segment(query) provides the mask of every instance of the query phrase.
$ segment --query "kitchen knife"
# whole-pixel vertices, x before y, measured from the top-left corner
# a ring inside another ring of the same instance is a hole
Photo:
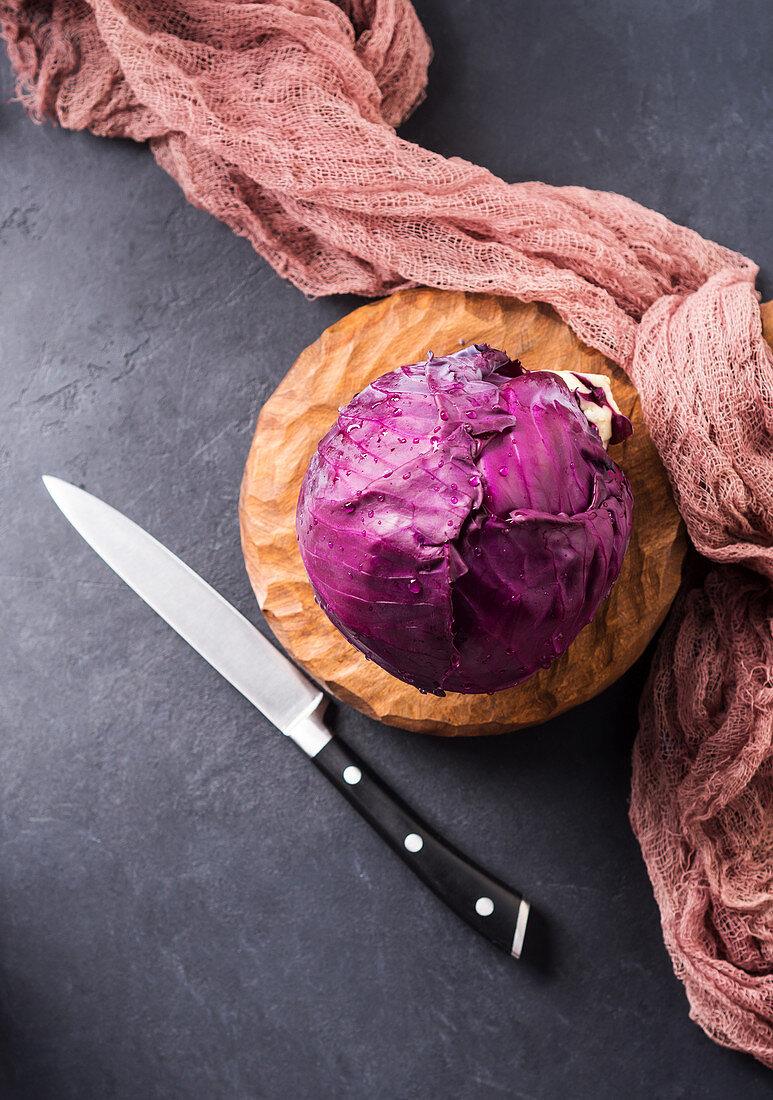
[[[330,733],[321,719],[327,702],[323,694],[239,612],[184,563],[134,522],[87,492],[57,477],[43,476],[44,485],[64,515],[101,558],[179,634],[286,736],[290,737],[411,868],[446,903],[472,927],[517,959],[521,956],[530,903],[462,855],[429,828],[346,745]]]

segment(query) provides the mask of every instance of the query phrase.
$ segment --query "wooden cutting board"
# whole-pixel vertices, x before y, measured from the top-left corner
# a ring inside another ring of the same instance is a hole
[[[589,699],[614,682],[639,657],[664,618],[679,585],[687,539],[664,470],[644,424],[635,389],[618,367],[581,343],[550,307],[502,297],[420,289],[401,292],[356,310],[325,331],[297,360],[260,414],[243,479],[240,502],[242,544],[249,577],[267,621],[283,648],[323,687],[339,699],[390,725],[442,735],[474,735],[498,733],[540,723]],[[449,694],[444,698],[423,695],[368,661],[339,634],[316,604],[301,560],[295,536],[295,512],[300,485],[312,453],[337,416],[338,409],[374,378],[400,365],[425,358],[428,349],[441,356],[473,342],[485,342],[518,358],[530,369],[545,368],[609,374],[619,407],[634,421],[633,437],[610,452],[631,481],[634,498],[634,521],[630,547],[611,595],[563,656],[519,686],[489,696]],[[773,328],[773,302],[762,308],[766,339]]]

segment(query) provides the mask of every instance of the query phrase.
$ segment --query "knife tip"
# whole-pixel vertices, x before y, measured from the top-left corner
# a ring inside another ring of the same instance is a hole
[[[74,492],[77,492],[76,487],[63,479],[49,474],[42,474],[41,479],[47,491],[53,500],[62,511],[66,511],[66,502],[72,499]]]

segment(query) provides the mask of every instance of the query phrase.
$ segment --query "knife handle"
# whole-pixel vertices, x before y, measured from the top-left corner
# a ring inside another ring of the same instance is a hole
[[[403,860],[448,906],[477,931],[515,958],[520,957],[529,911],[529,903],[518,894],[477,866],[436,835],[341,741],[332,736],[311,758],[318,768],[386,841]]]

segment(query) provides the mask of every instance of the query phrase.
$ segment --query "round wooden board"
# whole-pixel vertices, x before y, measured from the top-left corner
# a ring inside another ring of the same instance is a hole
[[[328,329],[301,355],[260,413],[243,480],[240,503],[242,545],[249,576],[265,618],[284,649],[324,688],[339,699],[388,724],[440,735],[474,735],[499,733],[540,723],[589,699],[610,685],[639,657],[663,619],[678,588],[687,539],[663,468],[641,417],[637,393],[621,369],[581,343],[550,307],[502,297],[420,289],[401,292],[356,310]],[[295,512],[300,485],[312,453],[337,416],[338,408],[376,377],[400,365],[422,359],[429,349],[441,356],[473,342],[485,342],[519,358],[528,369],[549,368],[610,375],[616,400],[635,425],[632,437],[611,452],[631,482],[635,502],[632,538],[620,575],[609,598],[563,656],[519,686],[491,695],[423,695],[368,661],[341,636],[317,605],[300,557],[295,534]]]

